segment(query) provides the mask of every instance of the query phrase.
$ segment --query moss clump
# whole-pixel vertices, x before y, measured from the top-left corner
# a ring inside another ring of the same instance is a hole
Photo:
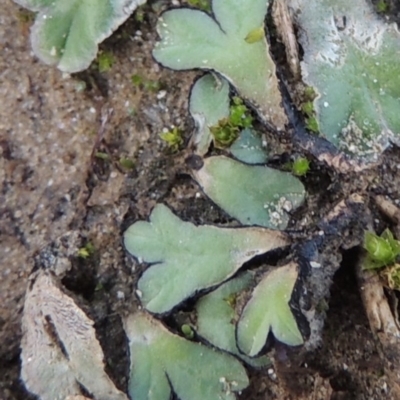
[[[400,242],[394,238],[392,232],[388,229],[387,229],[379,236],[372,232],[366,231],[364,239],[364,247],[367,251],[367,257],[364,263],[364,269],[379,269],[386,266],[394,265],[400,253]]]
[[[292,165],[292,173],[297,176],[303,176],[307,174],[310,168],[310,164],[308,159],[303,157],[300,157],[295,160]]]
[[[115,62],[115,59],[112,53],[107,51],[101,51],[98,56],[97,59],[98,69],[100,73],[108,72],[112,67]]]
[[[149,79],[137,74],[133,74],[131,78],[131,81],[134,86],[148,92],[155,93],[162,89],[162,84],[158,81],[153,80]]]
[[[87,242],[84,246],[78,249],[77,256],[80,258],[86,259],[93,255],[95,251],[95,247],[94,246],[91,242]]]
[[[229,117],[221,119],[218,124],[209,128],[214,138],[214,144],[219,148],[224,148],[230,146],[238,137],[241,129],[252,127],[253,118],[250,114],[248,109],[241,99],[238,97],[233,97],[233,103],[230,107]]]
[[[303,96],[303,102],[301,106],[301,110],[305,116],[306,128],[310,131],[314,133],[319,133],[319,126],[316,118],[316,114],[314,106],[314,101],[317,95],[313,87],[308,86],[304,89]]]
[[[376,9],[378,13],[387,13],[389,10],[389,5],[387,1],[383,0],[379,0],[376,5]]]
[[[208,12],[211,12],[211,1],[209,0],[188,0],[188,4],[193,7],[195,7]]]
[[[169,148],[174,152],[179,150],[179,149],[183,144],[183,139],[182,135],[183,133],[179,128],[175,127],[168,131],[164,132],[159,135],[162,140],[165,141]]]

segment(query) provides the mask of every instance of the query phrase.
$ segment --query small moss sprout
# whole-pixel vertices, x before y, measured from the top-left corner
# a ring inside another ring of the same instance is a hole
[[[119,161],[120,165],[124,168],[128,170],[131,170],[135,168],[135,163],[132,159],[125,157],[121,157]]]
[[[310,163],[308,159],[304,157],[299,157],[293,162],[292,167],[292,171],[294,175],[299,176],[303,176],[307,174],[310,168]]]
[[[179,128],[175,127],[174,126],[171,130],[163,132],[159,135],[162,140],[165,141],[169,148],[174,152],[179,150],[179,149],[183,144],[183,139],[182,135],[183,133]]]
[[[134,86],[135,87],[139,88],[147,92],[155,93],[159,91],[162,87],[162,84],[158,81],[153,80],[148,78],[146,78],[138,74],[134,74],[131,78],[131,81]]]
[[[254,29],[249,32],[246,37],[245,40],[247,43],[252,44],[262,40],[263,39],[265,35],[263,26],[261,26],[259,27]]]
[[[241,98],[235,96],[232,101],[233,104],[230,106],[229,117],[221,119],[218,124],[209,128],[214,138],[214,144],[219,148],[224,148],[230,146],[238,137],[241,129],[252,127],[253,118],[250,114],[248,109]]]
[[[192,327],[188,324],[184,324],[181,326],[181,330],[186,339],[192,340],[194,337],[194,332]]]
[[[195,7],[207,12],[211,12],[211,4],[210,0],[188,0],[188,4],[193,7]]]
[[[316,114],[314,106],[314,100],[317,96],[317,95],[313,87],[308,86],[304,89],[303,96],[304,101],[301,106],[301,110],[305,116],[306,128],[310,131],[314,133],[319,133],[319,128],[318,123],[316,118]]]
[[[115,59],[112,53],[108,51],[100,51],[97,58],[98,69],[100,73],[102,73],[110,71],[112,67],[115,62]]]
[[[95,247],[94,246],[91,242],[87,242],[84,246],[78,249],[77,255],[78,257],[83,259],[87,259],[92,255],[93,255],[95,251]]]
[[[389,5],[387,1],[385,0],[379,0],[376,5],[376,9],[378,13],[387,13],[389,10]]]
[[[372,232],[368,231],[365,232],[364,243],[364,247],[367,251],[367,258],[363,269],[378,269],[395,264],[397,259],[400,254],[400,242],[394,238],[392,232],[388,229],[387,229],[379,236]]]

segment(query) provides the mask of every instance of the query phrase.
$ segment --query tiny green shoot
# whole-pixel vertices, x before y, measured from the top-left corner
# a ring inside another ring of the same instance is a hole
[[[367,251],[367,256],[363,268],[366,269],[379,269],[383,267],[393,265],[400,254],[400,242],[394,238],[392,232],[388,229],[387,229],[379,236],[372,232],[368,231],[365,232],[364,243],[364,247]]]
[[[90,257],[95,252],[95,248],[93,244],[91,242],[87,242],[84,246],[78,249],[77,256],[83,259],[86,259]]]
[[[241,129],[251,127],[253,122],[253,117],[249,114],[249,110],[243,102],[241,98],[237,97],[233,97],[233,103],[230,107],[229,117],[221,119],[218,124],[209,128],[214,138],[214,143],[217,148],[224,148],[230,146],[238,137]]]
[[[307,86],[304,90],[303,94],[304,102],[301,106],[302,111],[305,116],[306,128],[310,131],[314,133],[319,133],[319,128],[318,123],[316,118],[316,114],[313,102],[316,96],[317,96],[313,87]]]
[[[193,7],[195,7],[202,10],[207,12],[211,12],[211,1],[209,0],[188,0],[188,4]]]
[[[306,118],[306,128],[310,131],[314,133],[318,133],[319,132],[319,128],[317,120],[315,116],[311,116],[313,117]]]
[[[144,21],[145,12],[144,7],[145,6],[141,6],[137,8],[135,13],[134,16],[135,20],[140,23]]]
[[[314,88],[311,86],[306,86],[303,93],[304,99],[306,101],[313,101],[317,96],[317,95]]]
[[[17,16],[18,20],[23,24],[30,24],[34,21],[35,17],[35,13],[25,9],[22,9],[18,11]]]
[[[194,332],[193,328],[189,325],[188,324],[184,324],[181,326],[181,330],[186,339],[192,340],[194,337]]]
[[[314,106],[312,102],[313,101],[308,101],[304,103],[303,102],[302,109],[303,113],[309,116],[313,115],[314,113]]]
[[[78,80],[75,85],[75,89],[78,93],[83,92],[86,90],[87,86],[86,82],[82,80]]]
[[[106,161],[110,160],[110,158],[109,154],[108,154],[104,152],[99,151],[95,153],[95,157],[102,160]]]
[[[225,118],[220,120],[216,126],[210,127],[210,130],[212,134],[214,139],[214,143],[217,148],[224,148],[229,146],[236,140],[239,135],[239,128],[231,123],[229,118]]]
[[[115,62],[115,59],[112,53],[107,51],[100,51],[97,58],[98,68],[99,72],[102,73],[110,71],[112,67]]]
[[[130,170],[134,169],[135,168],[135,164],[133,160],[129,158],[125,157],[121,157],[119,161],[120,165],[124,168]]]
[[[162,140],[165,141],[169,148],[174,152],[179,150],[183,143],[182,133],[183,133],[179,128],[175,127],[170,130],[162,133],[159,135]]]
[[[265,36],[264,27],[262,26],[259,27],[254,29],[249,32],[246,37],[245,40],[247,43],[252,44],[261,41],[264,37]]]
[[[228,297],[224,298],[224,300],[230,307],[235,308],[238,295],[238,293],[231,293]]]
[[[389,5],[387,1],[383,0],[379,0],[376,5],[376,9],[378,13],[385,13],[389,11]]]
[[[233,97],[233,104],[230,108],[230,118],[229,116],[230,123],[238,127],[247,128],[252,126],[253,119],[249,112],[248,108],[244,104],[242,99],[238,97]]]
[[[295,160],[292,165],[292,173],[297,176],[303,176],[307,174],[310,168],[310,163],[308,159],[304,157],[300,157]]]
[[[151,92],[153,93],[157,92],[161,89],[162,85],[160,82],[149,79],[137,74],[135,74],[131,77],[131,81],[134,86],[144,90],[145,91]]]

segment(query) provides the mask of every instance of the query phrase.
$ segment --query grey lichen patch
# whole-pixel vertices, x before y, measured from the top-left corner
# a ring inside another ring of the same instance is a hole
[[[351,116],[348,123],[341,131],[339,135],[339,146],[345,151],[356,155],[360,157],[366,157],[372,160],[376,159],[384,150],[387,145],[387,136],[382,132],[372,139],[365,136],[363,129],[360,128],[354,120],[353,116]]]
[[[276,229],[287,223],[288,218],[288,214],[299,204],[303,201],[304,197],[302,194],[296,193],[286,193],[285,196],[279,196],[279,194],[274,195],[274,201],[264,204],[264,209],[270,213],[270,221],[272,226]]]

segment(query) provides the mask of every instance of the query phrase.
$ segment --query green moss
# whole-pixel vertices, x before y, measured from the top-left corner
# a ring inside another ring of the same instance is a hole
[[[181,146],[182,146],[183,142],[182,133],[183,133],[179,128],[175,127],[169,131],[165,132],[164,132],[159,135],[162,140],[166,142],[169,148],[173,151],[178,151]]]
[[[396,240],[390,230],[386,229],[380,237],[373,232],[367,231],[366,230],[364,240],[364,247],[367,251],[367,257],[364,263],[364,269],[377,269],[395,264],[397,259],[400,254],[400,242]]]
[[[135,13],[134,16],[135,20],[140,23],[144,21],[145,9],[145,7],[143,6],[141,6],[137,8]]]
[[[87,242],[84,246],[79,249],[78,248],[77,256],[81,258],[86,259],[90,257],[95,252],[95,248],[93,244],[91,242]]]
[[[115,59],[112,53],[107,51],[100,51],[98,57],[97,56],[98,69],[100,73],[108,72],[112,67],[115,62]]]
[[[383,0],[379,0],[376,5],[376,9],[378,13],[387,13],[389,10],[389,5],[387,1]]]
[[[303,176],[307,174],[310,168],[310,164],[308,159],[303,157],[299,157],[301,158],[298,158],[293,162],[292,169],[293,174],[297,176]]]
[[[134,161],[129,158],[123,157],[121,157],[119,161],[120,164],[123,168],[131,170],[135,168],[135,164]]]
[[[304,114],[308,115],[306,116],[311,116],[315,114],[315,111],[314,106],[312,101],[308,101],[304,103],[303,103],[301,108]]]
[[[209,0],[188,0],[188,4],[193,7],[195,7],[208,12],[211,12],[211,1]]]
[[[265,27],[261,26],[250,31],[247,35],[245,39],[246,42],[250,44],[252,44],[262,40],[265,36],[264,28]]]
[[[214,138],[214,144],[219,148],[224,148],[230,146],[237,138],[239,134],[239,128],[230,122],[229,118],[225,118],[219,121],[218,125],[209,128]]]
[[[229,117],[221,119],[218,124],[209,128],[214,138],[214,143],[216,147],[223,148],[230,146],[238,137],[241,129],[252,127],[253,118],[250,114],[248,109],[239,97],[234,97],[232,101],[233,104],[230,106]]]
[[[301,105],[301,110],[305,116],[306,128],[310,131],[314,133],[319,133],[319,126],[316,117],[316,112],[314,106],[314,100],[317,95],[313,87],[307,86],[304,90],[303,94],[303,98],[304,102]]]
[[[247,128],[252,126],[253,119],[249,112],[248,108],[244,104],[241,98],[237,97],[233,97],[233,103],[230,108],[230,112],[229,121],[232,125],[242,128]]]
[[[110,160],[110,158],[109,154],[106,154],[108,153],[98,151],[98,152],[95,153],[95,157],[102,160],[106,161]]]
[[[131,78],[131,81],[134,86],[139,88],[145,91],[152,92],[154,93],[159,91],[162,87],[162,84],[158,81],[153,80],[149,79],[137,74],[133,74]]]
[[[191,326],[187,324],[183,324],[181,327],[181,330],[186,339],[192,340],[194,337],[194,332]]]
[[[306,128],[312,132],[314,133],[318,133],[319,131],[319,126],[317,120],[315,116],[311,116],[313,117],[306,118]]]
[[[317,96],[317,95],[314,88],[311,86],[307,86],[304,90],[303,96],[305,101],[313,101]]]

